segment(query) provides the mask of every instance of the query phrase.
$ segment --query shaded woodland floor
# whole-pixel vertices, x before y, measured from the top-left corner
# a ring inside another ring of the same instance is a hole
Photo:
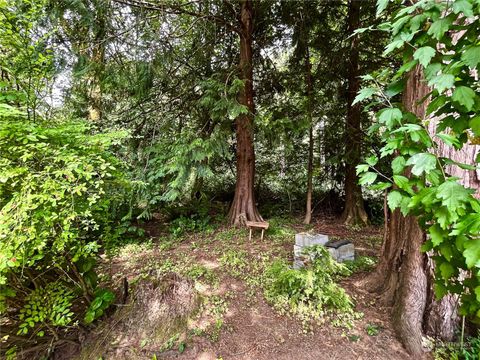
[[[168,328],[168,334],[156,335],[157,339],[149,338],[147,331],[120,341],[124,328],[119,327],[119,310],[84,338],[82,355],[78,357],[79,349],[64,349],[57,352],[56,358],[113,359],[335,359],[409,359],[408,355],[394,337],[389,320],[389,309],[378,306],[374,296],[357,288],[354,283],[364,277],[367,273],[357,273],[341,282],[355,302],[357,311],[364,313],[364,317],[355,321],[353,329],[336,328],[329,324],[315,325],[307,329],[300,320],[274,310],[264,299],[260,281],[264,265],[279,257],[291,260],[295,232],[306,230],[305,226],[295,221],[274,220],[263,242],[257,236],[249,243],[246,230],[222,228],[185,235],[177,239],[166,237],[161,224],[154,222],[147,223],[146,230],[151,240],[141,244],[133,244],[122,247],[116,256],[103,264],[105,277],[113,279],[113,286],[118,289],[122,288],[123,279],[127,278],[131,288],[153,274],[175,273],[190,279],[201,299],[186,320]],[[372,256],[378,252],[381,245],[382,229],[375,227],[359,230],[348,229],[332,218],[322,218],[307,228],[316,232],[353,241],[359,254]],[[150,309],[145,309],[145,316],[149,316]],[[368,329],[375,329],[372,334]]]

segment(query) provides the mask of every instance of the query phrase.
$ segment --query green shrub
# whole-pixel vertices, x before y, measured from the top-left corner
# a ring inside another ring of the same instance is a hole
[[[56,327],[69,325],[72,321],[74,314],[72,310],[72,301],[75,297],[72,291],[59,282],[53,282],[48,284],[44,287],[33,290],[25,299],[25,305],[20,311],[19,318],[21,321],[17,335],[25,335],[29,332],[29,328],[33,329],[36,328],[36,334],[41,337],[45,335],[41,325],[39,328],[38,324],[42,324],[52,330]]]
[[[315,246],[310,248],[307,255],[314,259],[304,268],[298,270],[292,269],[284,262],[279,260],[274,262],[267,270],[265,295],[267,300],[276,308],[281,311],[293,314],[303,320],[306,325],[311,319],[320,322],[330,319],[334,325],[343,326],[350,326],[353,319],[359,315],[354,312],[354,306],[352,301],[345,291],[336,282],[339,278],[351,274],[345,266],[334,261],[328,251],[322,246]]]
[[[30,331],[40,334],[46,331],[55,336],[55,327],[69,325],[77,315],[83,320],[83,314],[73,315],[71,308],[83,309],[71,304],[82,296],[87,305],[104,309],[107,302],[110,306],[112,296],[98,290],[95,268],[97,254],[102,245],[118,238],[118,220],[124,211],[121,206],[129,192],[131,183],[126,178],[122,163],[108,150],[124,135],[117,133],[92,135],[88,124],[75,121],[56,123],[29,122],[18,112],[1,113],[0,121],[0,313],[11,307],[20,311],[24,318],[20,333],[25,334]],[[32,315],[32,304],[43,303],[40,307],[42,312]],[[99,316],[94,315],[90,312],[86,319],[91,320]],[[96,294],[102,294],[99,301]]]
[[[459,343],[440,343],[434,351],[434,360],[480,360],[480,334],[476,337],[469,337],[462,348]]]
[[[205,231],[213,230],[213,227],[210,223],[211,220],[209,216],[202,216],[194,214],[189,217],[183,216],[183,215],[177,218],[170,222],[169,230],[172,235],[177,238],[183,235],[188,232],[192,233],[198,231],[202,232]]]
[[[357,257],[353,260],[348,260],[344,262],[344,265],[353,273],[363,272],[367,272],[373,269],[377,263],[377,259],[373,257],[367,256],[361,256]]]

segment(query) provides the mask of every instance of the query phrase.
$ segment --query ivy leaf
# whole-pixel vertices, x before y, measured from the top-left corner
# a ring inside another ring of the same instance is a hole
[[[458,138],[449,134],[440,133],[436,134],[436,136],[441,139],[444,143],[450,146],[454,147],[458,149],[461,148],[461,144]]]
[[[433,246],[436,247],[440,245],[444,240],[446,234],[445,233],[437,223],[429,228],[429,232]]]
[[[447,242],[445,243],[443,243],[440,247],[440,253],[441,253],[443,257],[449,261],[452,259],[453,255],[452,249],[451,245]]]
[[[392,52],[394,50],[398,48],[401,48],[404,44],[405,43],[404,40],[402,40],[398,39],[393,41],[387,45],[383,53],[383,56],[385,56]]]
[[[372,166],[372,167],[376,165],[378,161],[378,159],[375,155],[371,156],[365,159],[365,161],[366,161],[368,165]]]
[[[455,0],[452,7],[454,13],[457,14],[462,14],[466,16],[467,17],[471,17],[473,16],[473,12],[472,5],[469,1],[465,0]]]
[[[442,262],[439,268],[440,268],[440,272],[442,276],[443,279],[448,280],[455,272],[455,268],[448,262]]]
[[[368,171],[369,167],[367,164],[361,164],[356,166],[356,174],[358,175],[367,171]]]
[[[397,156],[392,162],[391,166],[394,174],[400,174],[404,170],[406,163],[406,161],[404,157],[402,156]]]
[[[429,46],[425,46],[425,47],[418,48],[413,55],[413,58],[418,60],[420,64],[424,67],[425,67],[429,64],[431,60],[435,55],[436,52],[435,49]]]
[[[405,84],[405,83],[404,79],[400,79],[389,84],[386,90],[385,89],[385,94],[390,98],[400,93],[404,90]]]
[[[446,206],[449,211],[453,212],[459,207],[463,208],[465,207],[464,203],[469,202],[469,196],[471,192],[462,185],[454,181],[450,180],[441,184],[438,188],[436,197],[442,200],[442,205]]]
[[[359,182],[360,185],[367,185],[371,184],[375,181],[377,177],[377,173],[371,172],[366,172],[360,177]]]
[[[419,176],[426,172],[430,171],[436,168],[436,158],[433,154],[427,153],[419,153],[414,155],[407,161],[406,165],[413,165],[412,169],[412,173],[417,176]]]
[[[471,88],[464,86],[458,86],[455,90],[452,96],[452,100],[457,102],[462,105],[466,107],[468,111],[472,110],[472,108],[475,102],[475,93]]]
[[[439,282],[435,282],[434,287],[434,292],[437,299],[440,299],[448,293],[447,287]]]
[[[470,127],[472,130],[475,136],[480,136],[480,115],[478,115],[470,119]]]
[[[377,0],[376,7],[376,15],[377,17],[387,8],[389,1],[390,0]]]
[[[473,266],[480,267],[480,239],[470,239],[464,243],[464,247],[465,249],[463,252],[466,262],[468,268],[472,268]]]
[[[408,185],[409,183],[409,181],[407,177],[400,175],[395,175],[394,174],[393,179],[395,183],[399,188],[408,192],[410,190]]]
[[[379,182],[369,187],[373,190],[377,190],[381,191],[391,187],[393,185],[389,182]]]
[[[401,204],[403,199],[403,195],[398,191],[394,190],[389,193],[387,197],[387,201],[388,205],[391,210],[395,210],[396,208],[400,207]]]
[[[480,61],[480,46],[473,46],[469,48],[462,54],[461,58],[471,69],[476,68],[476,67]]]
[[[477,301],[479,301],[480,303],[480,286],[477,286],[474,291],[476,296]]]
[[[436,40],[440,40],[449,29],[450,26],[452,21],[448,18],[442,18],[437,20],[430,26],[430,27],[427,33],[427,34],[433,36]]]
[[[375,94],[377,93],[377,89],[376,88],[366,87],[368,88],[363,88],[359,91],[352,104],[352,106],[362,101],[370,98]]]
[[[387,127],[391,127],[396,124],[394,123],[396,122],[400,122],[402,118],[402,112],[397,108],[388,108],[381,112],[381,113],[379,117],[379,122],[386,125]]]
[[[468,232],[472,233],[476,233],[480,232],[480,217],[478,213],[474,213],[466,216],[459,222],[455,224],[454,228],[455,229],[450,232],[450,235],[460,235],[464,234]]]
[[[436,75],[432,77],[428,83],[429,86],[434,87],[438,90],[439,93],[442,93],[444,91],[453,87],[455,81],[455,77],[453,75],[449,74],[439,74],[441,75]]]

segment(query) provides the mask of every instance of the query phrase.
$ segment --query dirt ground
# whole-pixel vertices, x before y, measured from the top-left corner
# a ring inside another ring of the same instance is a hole
[[[186,235],[173,243],[165,243],[165,229],[156,222],[150,222],[145,228],[152,241],[140,245],[128,246],[104,266],[105,275],[112,278],[118,289],[125,277],[130,284],[135,284],[138,278],[152,273],[152,269],[188,274],[197,281],[196,286],[207,302],[193,316],[186,329],[160,349],[148,345],[155,343],[143,338],[131,339],[128,351],[122,355],[112,352],[112,345],[119,330],[115,328],[115,315],[87,337],[83,344],[84,349],[98,344],[101,339],[101,359],[199,359],[203,360],[238,359],[390,359],[410,359],[394,336],[391,328],[389,310],[378,305],[375,297],[354,285],[368,273],[358,273],[342,281],[342,285],[355,302],[357,310],[365,315],[354,322],[353,329],[337,328],[327,323],[315,325],[307,332],[298,319],[277,312],[265,300],[261,289],[255,282],[255,275],[248,276],[247,272],[258,264],[280,256],[292,260],[294,232],[305,231],[305,226],[294,223],[276,225],[276,230],[269,231],[262,242],[257,236],[250,243],[246,231],[221,228],[208,232]],[[333,218],[324,218],[314,223],[308,230],[334,237],[353,241],[358,254],[371,256],[377,253],[381,245],[382,229],[375,226],[360,230],[347,229]],[[379,331],[368,335],[367,329],[373,326]],[[246,259],[246,264],[239,260],[236,268],[236,257]],[[226,266],[226,260],[234,265]],[[79,358],[89,358],[84,354]]]

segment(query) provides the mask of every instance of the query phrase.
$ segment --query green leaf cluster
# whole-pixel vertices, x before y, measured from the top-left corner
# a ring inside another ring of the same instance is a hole
[[[382,28],[390,33],[391,39],[385,53],[391,53],[397,49],[403,52],[403,64],[393,76],[393,83],[382,87],[379,81],[359,94],[360,101],[368,94],[377,94],[375,100],[382,98],[385,108],[377,112],[378,123],[370,130],[382,133],[384,145],[380,152],[380,157],[396,156],[391,164],[393,177],[384,183],[384,188],[393,187],[388,196],[388,205],[392,210],[399,209],[405,215],[414,215],[429,235],[421,250],[432,252],[435,263],[435,291],[438,297],[451,293],[459,294],[461,299],[461,313],[480,320],[480,201],[473,196],[474,190],[466,188],[459,179],[448,175],[448,169],[454,167],[468,171],[477,168],[478,164],[462,164],[448,158],[438,156],[436,150],[439,141],[457,149],[462,149],[479,133],[477,117],[480,110],[480,90],[475,72],[479,70],[480,56],[478,35],[480,31],[480,2],[468,0],[443,1],[422,0],[408,6],[402,6]],[[395,94],[390,96],[385,89],[414,68],[419,71],[430,88],[428,96],[422,99],[417,99],[416,106],[422,107],[424,101],[430,100],[424,116],[420,117],[404,108]],[[378,176],[372,169],[376,162],[369,161],[356,169],[365,184],[373,183]],[[428,125],[433,117],[437,123],[435,133],[431,135]],[[378,4],[380,13],[386,7],[383,1]]]
[[[312,321],[323,322],[330,319],[335,326],[351,326],[351,321],[360,314],[354,313],[354,304],[350,298],[336,282],[341,276],[346,276],[351,273],[346,266],[335,261],[324,246],[314,246],[307,250],[305,256],[311,260],[306,267],[298,270],[292,269],[282,261],[275,261],[267,270],[266,276],[267,278],[265,292],[266,299],[278,310],[294,314],[305,322]]]
[[[46,286],[33,290],[25,299],[25,304],[18,314],[21,321],[17,335],[25,335],[32,331],[39,337],[43,337],[46,330],[58,327],[64,327],[72,323],[73,319],[75,318],[75,314],[72,308],[72,301],[75,297],[72,291],[58,280],[47,284]]]
[[[51,309],[40,314],[35,313],[23,323],[22,334],[26,334],[27,328],[36,323],[48,321],[52,327],[66,326],[71,320],[71,312],[65,312],[63,317],[57,318],[55,296],[71,299],[62,289],[67,288],[69,294],[80,295],[88,299],[97,287],[97,276],[95,271],[96,255],[101,246],[115,240],[118,236],[120,214],[126,213],[123,206],[131,191],[131,184],[125,174],[125,168],[122,162],[112,155],[109,149],[125,135],[121,133],[93,134],[89,125],[80,121],[72,121],[56,123],[31,122],[13,112],[7,117],[0,118],[0,281],[2,288],[0,295],[0,310],[4,310],[15,295],[27,292],[32,285],[37,289],[31,298],[48,297],[52,294],[52,304],[45,302]],[[51,283],[52,278],[61,280],[61,286],[57,282]],[[25,310],[25,316],[35,309]]]

